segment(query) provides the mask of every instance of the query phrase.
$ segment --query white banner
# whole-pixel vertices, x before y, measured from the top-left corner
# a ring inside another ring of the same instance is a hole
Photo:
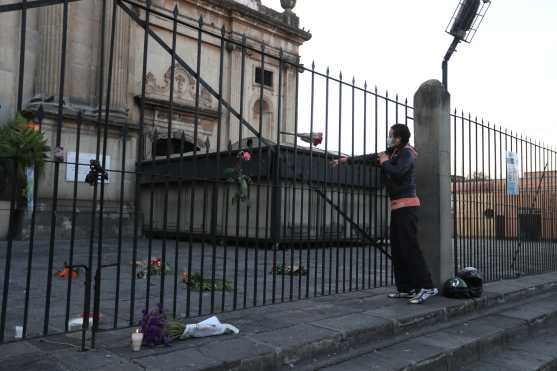
[[[79,162],[77,178],[77,182],[84,182],[87,175],[90,171],[90,161],[96,159],[96,155],[88,153],[79,153]],[[67,160],[66,175],[65,180],[71,182],[75,181],[75,170],[76,156],[76,152],[67,152]],[[105,169],[108,175],[108,180],[105,180],[105,184],[110,182],[110,173],[108,172],[111,168],[110,156],[106,155],[106,165]],[[102,153],[99,157],[99,161],[102,166]]]
[[[515,196],[519,195],[520,179],[518,154],[511,152],[507,152],[506,162],[507,166],[507,195]]]

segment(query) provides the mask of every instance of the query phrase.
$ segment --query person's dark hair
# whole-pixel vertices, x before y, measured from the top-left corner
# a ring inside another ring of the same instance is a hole
[[[408,144],[410,139],[411,135],[409,128],[405,125],[401,124],[397,124],[390,127],[393,132],[393,138],[401,138],[401,145],[405,145]]]

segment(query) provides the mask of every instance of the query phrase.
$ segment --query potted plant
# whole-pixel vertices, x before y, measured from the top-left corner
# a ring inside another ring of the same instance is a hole
[[[15,220],[14,237],[20,235],[25,211],[27,207],[28,183],[28,174],[41,174],[44,170],[47,154],[50,150],[44,135],[39,129],[38,123],[18,113],[15,119],[8,123],[0,126],[0,171],[3,175],[0,182],[0,200],[7,204],[9,210],[14,184],[16,188],[15,199],[15,212],[13,216]],[[9,218],[2,218],[4,223],[9,223]],[[3,225],[0,230],[7,229]],[[6,206],[0,208],[6,209]]]

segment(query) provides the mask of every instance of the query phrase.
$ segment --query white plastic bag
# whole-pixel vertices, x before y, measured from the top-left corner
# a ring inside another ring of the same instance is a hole
[[[221,335],[230,332],[238,335],[239,331],[238,328],[229,324],[222,324],[216,316],[215,316],[196,324],[188,324],[180,338],[183,339],[189,338],[191,337],[196,338]]]
[[[84,320],[81,316],[81,318],[75,318],[68,321],[68,327],[70,331],[74,329],[81,329],[83,325]],[[91,328],[93,324],[93,318],[89,317],[89,328]]]

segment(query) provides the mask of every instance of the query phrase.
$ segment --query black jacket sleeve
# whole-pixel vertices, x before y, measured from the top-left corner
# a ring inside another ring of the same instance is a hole
[[[373,154],[351,157],[348,158],[348,163],[351,164],[361,164],[373,166],[378,166],[378,158],[379,158],[378,154]]]
[[[385,174],[394,178],[399,178],[406,174],[415,162],[415,158],[409,149],[403,148],[399,153],[398,159],[396,161],[390,160],[384,162],[382,166]]]

